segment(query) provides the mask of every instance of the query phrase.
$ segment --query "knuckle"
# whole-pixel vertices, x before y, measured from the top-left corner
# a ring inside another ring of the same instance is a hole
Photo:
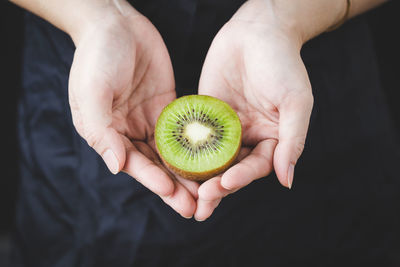
[[[95,149],[97,147],[101,140],[98,136],[98,135],[91,131],[86,131],[85,136],[86,137],[84,137],[87,142],[89,146]]]

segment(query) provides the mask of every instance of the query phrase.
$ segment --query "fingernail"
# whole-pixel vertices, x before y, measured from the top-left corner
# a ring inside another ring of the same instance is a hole
[[[111,149],[107,149],[103,154],[102,157],[110,171],[114,174],[117,174],[119,169],[119,163],[115,155]]]
[[[195,217],[195,220],[199,222],[202,222],[206,220],[207,219],[199,219]]]
[[[181,216],[186,219],[191,219],[193,216],[186,217],[182,215]]]
[[[290,164],[288,170],[287,176],[288,184],[288,188],[291,189],[293,181],[294,171],[294,167],[296,167],[292,164]]]

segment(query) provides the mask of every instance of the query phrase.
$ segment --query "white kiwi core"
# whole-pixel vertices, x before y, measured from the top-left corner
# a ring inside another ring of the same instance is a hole
[[[192,122],[194,123],[189,123],[185,128],[185,135],[187,136],[191,143],[195,145],[199,143],[204,143],[209,137],[212,132],[212,129],[202,124],[197,122]]]

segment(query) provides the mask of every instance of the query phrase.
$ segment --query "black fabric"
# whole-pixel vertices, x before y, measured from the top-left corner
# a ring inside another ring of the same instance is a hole
[[[125,174],[111,175],[100,158],[73,129],[67,94],[68,75],[75,47],[68,36],[29,13],[26,17],[23,81],[23,90],[19,104],[19,135],[21,159],[21,177],[18,201],[14,257],[17,266],[51,267],[72,266],[285,266],[347,266],[360,265],[395,266],[400,263],[399,216],[394,216],[400,209],[400,184],[396,163],[400,161],[398,136],[392,126],[382,92],[369,30],[362,17],[351,21],[337,31],[323,35],[305,45],[302,53],[313,87],[315,102],[305,151],[296,168],[294,188],[290,191],[281,187],[273,174],[257,181],[223,200],[210,219],[202,223],[182,218],[144,187]],[[208,48],[215,34],[240,5],[240,1],[143,1],[133,1],[134,6],[151,20],[159,30],[171,54],[179,95],[195,93],[202,64]]]

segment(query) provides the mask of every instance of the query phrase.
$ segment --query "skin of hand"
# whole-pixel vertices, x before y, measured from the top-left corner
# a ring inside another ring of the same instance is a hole
[[[294,1],[290,0],[250,0],[245,3],[215,37],[205,60],[199,84],[199,94],[210,95],[224,100],[235,109],[241,120],[243,131],[242,148],[236,163],[222,174],[207,181],[200,186],[195,219],[201,221],[207,219],[225,196],[236,191],[257,179],[266,176],[274,170],[281,184],[289,188],[292,186],[295,165],[303,150],[313,103],[311,86],[306,69],[300,55],[301,46],[307,41],[323,32],[342,19],[346,12],[347,0],[336,1],[326,0],[315,1],[311,0]],[[348,18],[352,17],[385,2],[385,0],[353,0]]]
[[[122,170],[138,180],[142,184],[155,193],[166,203],[185,218],[192,217],[195,211],[198,185],[197,183],[174,177],[161,163],[155,149],[154,132],[156,121],[163,108],[169,103],[175,99],[175,87],[172,67],[166,47],[159,33],[149,21],[126,3],[123,11],[123,15],[117,12],[92,26],[84,26],[84,31],[74,38],[76,49],[70,74],[69,85],[69,99],[74,125],[79,133],[97,153],[101,155],[111,172],[115,174]]]
[[[250,183],[254,180],[268,175],[274,169],[281,184],[290,188],[293,181],[294,167],[303,150],[311,112],[313,104],[313,99],[311,87],[305,67],[300,56],[301,40],[285,28],[280,27],[277,22],[260,20],[254,21],[241,16],[243,9],[257,8],[247,2],[230,21],[224,25],[213,41],[206,58],[201,75],[199,87],[199,94],[210,95],[226,101],[238,114],[242,124],[243,133],[242,146],[237,163],[222,174],[207,181],[199,187],[199,196],[195,218],[200,221],[207,219],[224,196],[236,191]],[[255,12],[260,12],[258,7]]]

